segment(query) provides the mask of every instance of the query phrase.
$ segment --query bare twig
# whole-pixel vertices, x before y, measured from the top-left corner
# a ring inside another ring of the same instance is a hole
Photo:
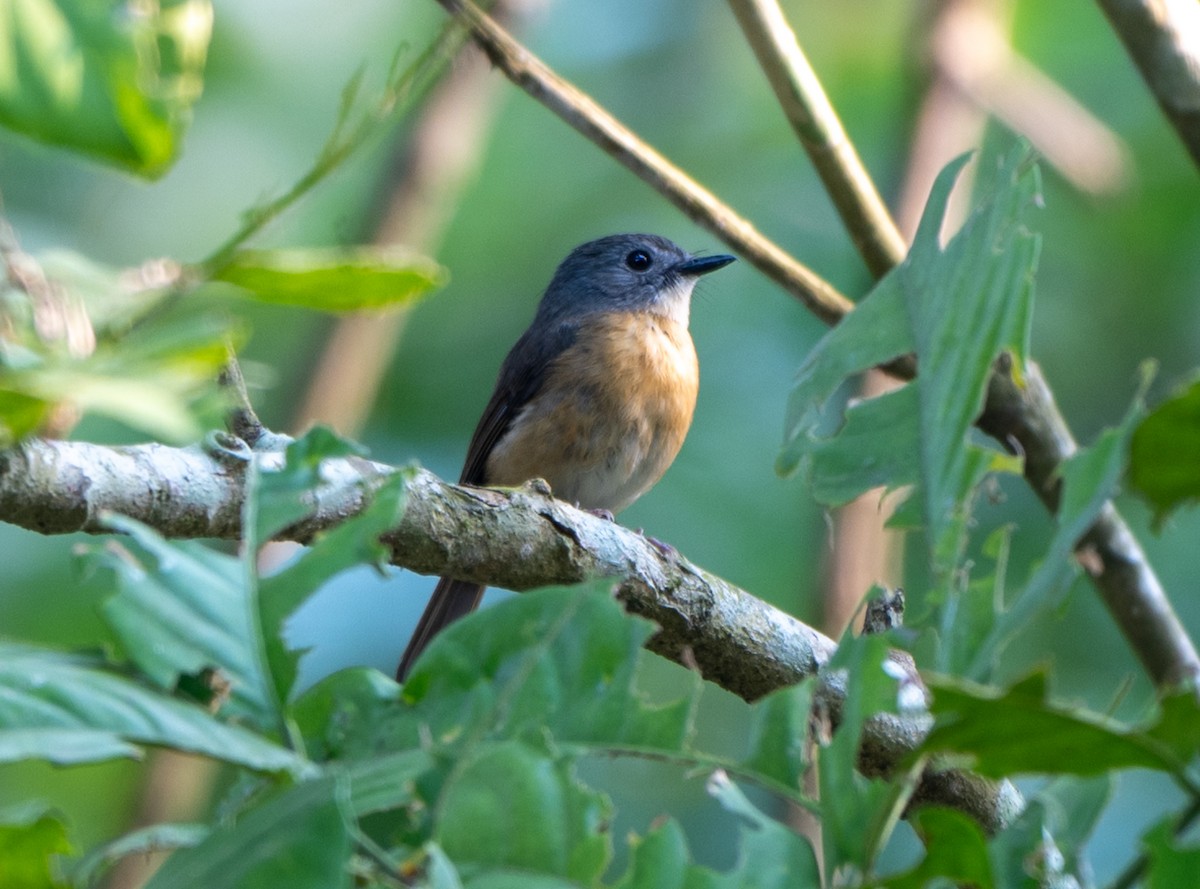
[[[770,83],[789,122],[805,148],[869,270],[876,277],[880,277],[904,259],[907,246],[850,141],[777,3],[772,0],[729,0],[729,4]]]
[[[437,0],[447,11],[469,26],[472,36],[492,61],[507,77],[662,194],[686,215],[739,252],[748,261],[801,300],[816,315],[828,323],[838,321],[853,305],[834,287],[758,232],[754,226],[639,138],[579,89],[562,79],[473,4],[459,0]]]
[[[835,324],[853,305],[830,285],[763,237],[745,220],[647,146],[587,96],[561,78],[467,0],[437,0],[468,27],[472,37],[511,80],[644,179],[699,224],[717,235],[787,291],[796,295],[822,320]],[[1094,578],[1112,615],[1154,681],[1160,687],[1200,678],[1200,656],[1173,610],[1134,536],[1113,509],[1109,521],[1100,520],[1085,536],[1101,556]],[[1054,436],[1061,430],[1075,447],[1048,390],[1033,394],[1020,389],[1009,379],[994,374],[979,426],[1005,445],[1026,455],[1026,480],[1050,508],[1057,505],[1055,472],[1064,453]],[[912,361],[888,365],[895,373],[912,373]],[[1025,371],[1027,378],[1042,380],[1032,361]],[[1167,647],[1153,650],[1143,647],[1150,638]]]
[[[1097,0],[1158,102],[1167,119],[1175,129],[1194,162],[1200,167],[1200,5],[1193,0]]]
[[[626,609],[655,621],[661,628],[647,646],[667,658],[698,667],[704,676],[749,701],[816,674],[837,647],[830,638],[673,553],[666,554],[642,535],[546,496],[537,483],[509,490],[469,488],[445,483],[425,470],[411,470],[405,481],[406,505],[401,521],[382,539],[390,548],[392,563],[425,574],[449,575],[521,590],[551,584],[568,584],[598,577],[613,577]],[[108,533],[105,517],[114,511],[145,523],[171,538],[240,538],[247,459],[278,466],[283,452],[274,450],[234,455],[153,444],[125,447],[32,439],[0,454],[0,514],[10,523],[44,533]],[[378,483],[395,471],[391,467],[355,458],[325,461],[320,472],[325,485],[312,494],[313,514],[288,530],[287,538],[303,543],[366,508]],[[921,802],[951,805],[971,815],[989,832],[1008,824],[1021,806],[1021,796],[1007,782],[995,783],[963,771],[931,772],[918,795]],[[883,716],[871,719],[865,728],[861,767],[869,774],[884,774],[907,759],[925,737],[928,716]],[[837,712],[845,692],[832,680],[821,689],[830,712]],[[911,674],[911,663],[899,660],[896,665]],[[263,438],[282,445],[282,435]]]

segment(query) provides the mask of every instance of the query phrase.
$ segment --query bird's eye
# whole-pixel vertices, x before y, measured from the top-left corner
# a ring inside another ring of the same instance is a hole
[[[625,261],[627,267],[636,272],[641,272],[650,268],[653,262],[652,258],[649,253],[644,250],[638,249],[632,251],[626,256]]]

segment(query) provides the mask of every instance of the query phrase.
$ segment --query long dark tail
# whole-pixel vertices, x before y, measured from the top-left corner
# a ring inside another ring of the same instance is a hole
[[[442,577],[417,625],[400,661],[397,671],[397,681],[404,682],[412,665],[436,634],[445,627],[474,610],[478,605],[485,589],[482,585]]]

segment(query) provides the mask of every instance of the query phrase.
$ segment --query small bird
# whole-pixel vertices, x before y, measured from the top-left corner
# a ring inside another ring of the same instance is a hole
[[[731,255],[692,256],[664,237],[642,234],[621,234],[601,238],[576,247],[559,266],[541,300],[533,321],[503,361],[495,389],[471,440],[459,483],[480,486],[516,486],[538,477],[547,481],[556,497],[595,512],[614,514],[631,504],[659,480],[680,450],[692,419],[698,388],[698,361],[688,329],[691,294],[699,276],[721,269],[735,260]],[[478,607],[484,586],[442,577],[401,659],[396,678],[403,682],[416,658],[442,628]]]

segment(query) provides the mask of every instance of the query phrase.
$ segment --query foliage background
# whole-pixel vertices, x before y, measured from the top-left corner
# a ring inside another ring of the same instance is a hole
[[[6,213],[29,251],[60,245],[116,265],[162,255],[198,260],[223,239],[250,202],[289,185],[315,155],[333,122],[341,88],[362,64],[377,81],[399,43],[419,48],[444,17],[433,2],[350,0],[333,7],[315,0],[219,3],[205,86],[181,160],[162,180],[151,185],[0,133],[0,180]],[[1200,182],[1099,10],[1089,4],[1024,3],[1017,5],[1013,44],[1127,140],[1137,179],[1115,198],[1084,198],[1047,170],[1033,348],[1077,436],[1084,441],[1121,416],[1135,388],[1139,362],[1153,357],[1160,365],[1152,402],[1190,373],[1200,344]],[[643,185],[524,96],[506,86],[495,131],[437,257],[452,271],[451,285],[414,310],[364,439],[376,459],[400,463],[415,459],[447,478],[454,476],[503,354],[524,326],[556,262],[581,240],[621,230],[655,230],[694,250],[720,248]],[[614,0],[605,4],[565,1],[545,4],[522,32],[537,53],[845,292],[860,295],[870,282],[724,5],[716,0]],[[798,481],[781,482],[772,471],[791,377],[822,328],[796,303],[741,263],[702,283],[692,314],[703,379],[695,424],[679,459],[658,488],[622,516],[715,572],[807,620],[816,621],[828,523]],[[899,184],[920,88],[914,8],[886,0],[786,4],[785,8],[869,169],[889,199]],[[314,647],[303,667],[308,681],[346,664],[367,663],[389,671],[433,581],[399,573],[384,583],[367,571],[343,577],[306,606],[291,626],[292,641]],[[1011,675],[1051,659],[1056,695],[1131,717],[1146,709],[1151,688],[1087,584],[1077,583],[1057,623],[1010,651]],[[104,633],[87,583],[76,587],[71,538],[44,538],[0,524],[0,626],[5,636],[64,645],[94,644]],[[383,139],[262,236],[261,245],[352,243],[367,238],[386,181],[391,139]],[[84,845],[120,833],[135,797],[141,766],[125,763],[60,772],[43,766],[0,767],[0,795],[48,797],[69,814]],[[286,427],[331,321],[315,314],[239,305],[255,332],[246,354],[269,385],[255,396],[267,425]],[[1176,516],[1156,537],[1136,500],[1121,503],[1194,637],[1200,630],[1200,605],[1191,593],[1198,518],[1194,509]],[[1090,850],[1100,878],[1127,862],[1134,838],[1174,791],[1163,781],[1127,774]],[[1009,521],[1034,534],[1050,524],[1023,484],[1012,482],[981,510],[978,537]],[[693,783],[692,847],[727,865],[733,855],[699,777]],[[654,790],[656,764],[620,765],[628,784],[622,814],[644,828],[662,805]],[[709,689],[702,729],[737,740],[739,702]],[[676,669],[646,657],[647,682],[667,693],[680,680]],[[99,441],[131,440],[126,430],[89,419],[76,435]],[[920,590],[920,560],[912,561],[907,583]],[[1014,574],[1027,572],[1017,537]],[[1006,145],[1007,134],[993,126],[990,141]]]

